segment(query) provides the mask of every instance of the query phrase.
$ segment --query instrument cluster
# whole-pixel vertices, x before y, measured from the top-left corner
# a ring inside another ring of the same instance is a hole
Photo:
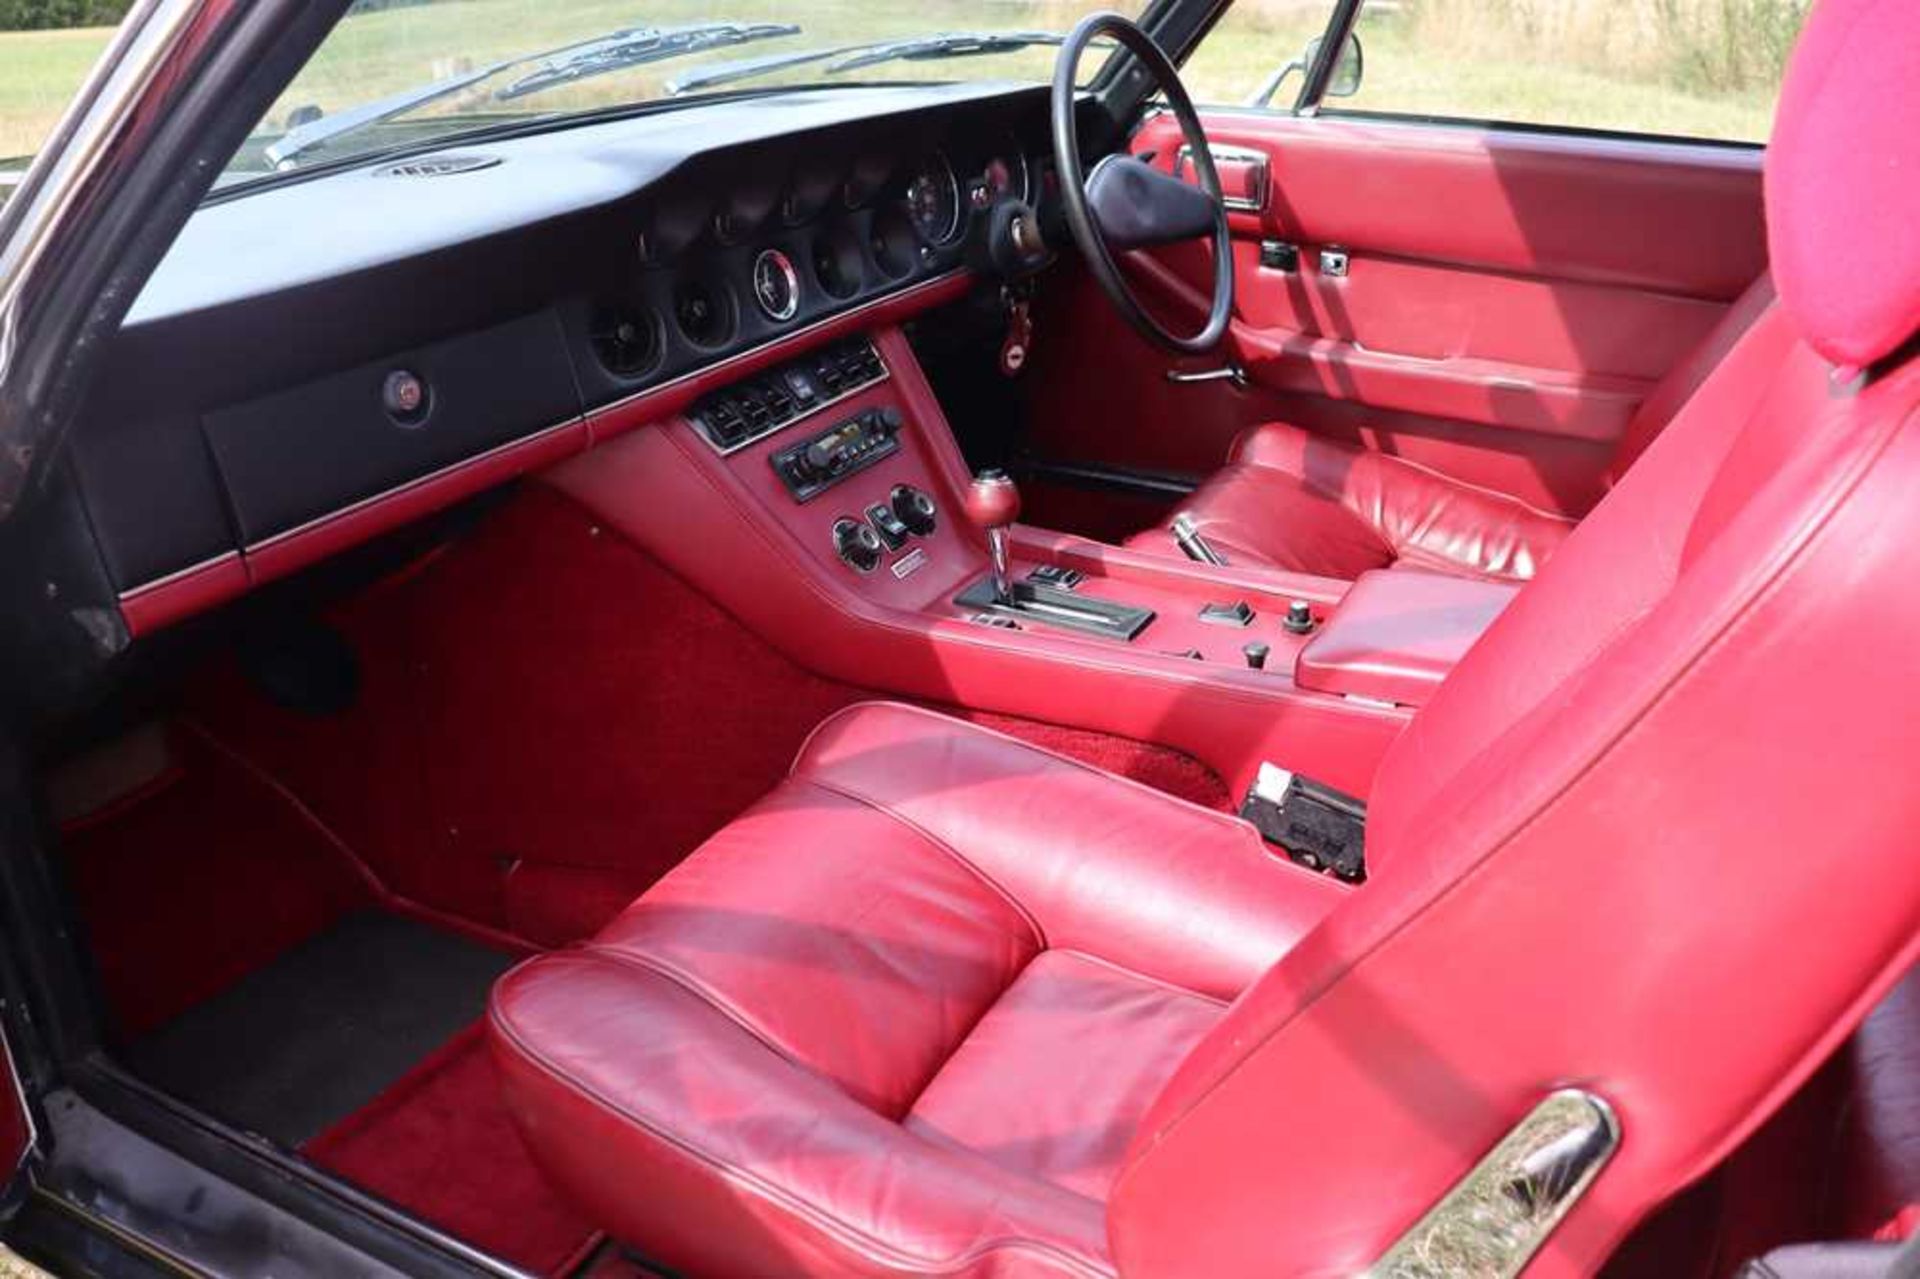
[[[861,138],[838,150],[817,147],[735,157],[723,173],[693,173],[657,188],[641,211],[626,271],[586,307],[583,336],[608,380],[607,394],[646,384],[880,295],[984,260],[974,249],[994,208],[1008,202],[1039,204],[1050,162],[1034,141],[1045,136],[1037,117],[1018,130],[998,122],[977,128],[950,127],[920,146],[897,137]]]

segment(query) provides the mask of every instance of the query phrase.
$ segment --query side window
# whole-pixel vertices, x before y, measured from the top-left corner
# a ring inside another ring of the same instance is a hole
[[[1361,49],[1357,81],[1345,61],[1321,109],[1764,143],[1785,63],[1813,0],[1374,0],[1363,5],[1354,33]],[[1292,10],[1307,10],[1307,20],[1324,7],[1279,0],[1239,0],[1196,51],[1192,64],[1204,65],[1209,45],[1220,43],[1213,66],[1239,61],[1226,47],[1252,43],[1248,33]],[[1210,68],[1200,100],[1215,104],[1248,104],[1255,91]],[[1290,110],[1301,81],[1296,74],[1270,100],[1273,109]]]
[[[1207,106],[1267,105],[1283,111],[1291,108],[1299,92],[1311,42],[1315,49],[1332,16],[1333,0],[1234,0],[1179,70],[1183,81],[1195,103]]]
[[[112,25],[128,5],[111,0],[34,3],[0,0],[0,203],[12,192],[33,156],[51,132],[112,34]]]

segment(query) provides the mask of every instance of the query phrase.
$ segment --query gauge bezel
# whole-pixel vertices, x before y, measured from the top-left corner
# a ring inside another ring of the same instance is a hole
[[[1003,140],[1008,144],[1005,148],[989,154],[981,169],[981,180],[986,183],[988,172],[995,160],[1005,164],[1019,176],[1012,197],[1023,203],[1032,204],[1034,197],[1034,181],[1032,167],[1026,153],[1020,146],[1017,138],[1010,135]]]
[[[783,322],[793,319],[798,311],[801,298],[801,284],[798,271],[789,254],[777,247],[767,247],[755,255],[749,273],[749,290],[757,307],[765,317],[776,322]],[[763,263],[770,263],[784,276],[788,287],[787,302],[784,308],[776,309],[769,306],[758,288],[758,279]]]
[[[952,244],[959,236],[964,224],[964,195],[954,168],[944,151],[937,150],[922,156],[915,166],[906,186],[901,193],[901,202],[916,233],[932,246],[943,247]],[[937,173],[950,192],[952,213],[944,231],[936,236],[923,234],[912,209],[912,202],[907,193],[918,179],[931,173]]]

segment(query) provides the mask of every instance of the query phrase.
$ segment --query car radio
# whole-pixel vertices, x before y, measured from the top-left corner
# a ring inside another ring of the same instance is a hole
[[[772,455],[769,462],[795,500],[805,502],[839,482],[897,451],[902,418],[898,410],[888,406],[866,410],[805,441],[788,447]]]

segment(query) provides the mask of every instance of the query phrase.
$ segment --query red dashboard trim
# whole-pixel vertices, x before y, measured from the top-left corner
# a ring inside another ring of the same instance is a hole
[[[229,601],[245,593],[252,583],[240,551],[229,551],[121,594],[119,601],[121,613],[132,636],[146,635]]]
[[[667,421],[706,392],[756,372],[813,345],[868,328],[882,327],[963,296],[974,284],[973,272],[961,268],[786,333],[761,345],[424,476],[267,539],[120,593],[120,610],[133,637],[144,636],[237,597],[251,588],[290,574],[346,548],[529,471],[538,470],[642,425]]]
[[[546,466],[587,448],[591,439],[584,419],[577,417],[476,456],[247,547],[243,555],[254,586],[279,578],[360,542],[526,472]]]

